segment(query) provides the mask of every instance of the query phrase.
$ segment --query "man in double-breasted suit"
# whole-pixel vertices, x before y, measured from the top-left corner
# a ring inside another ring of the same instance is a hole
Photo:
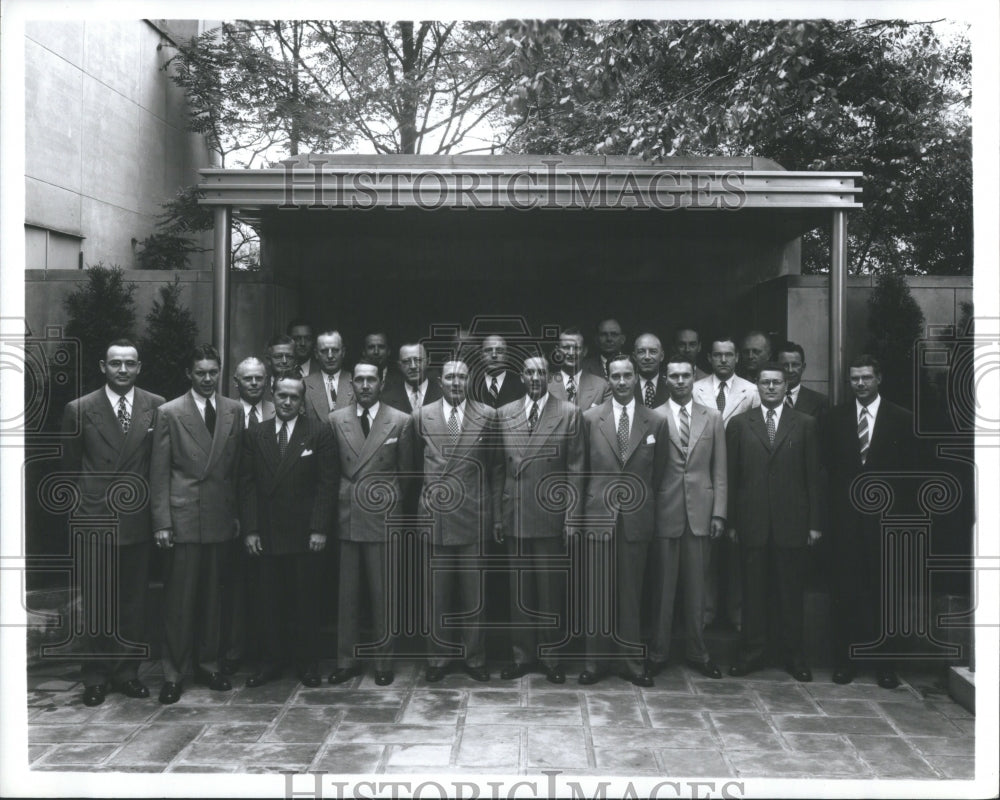
[[[136,484],[136,489],[149,486],[149,467],[154,417],[164,399],[134,386],[142,366],[136,346],[130,340],[118,339],[109,345],[99,366],[105,375],[105,386],[70,402],[65,408],[62,425],[64,438],[63,469],[72,474],[80,493],[79,516],[118,518],[112,537],[99,540],[94,566],[101,565],[114,557],[117,567],[112,573],[114,584],[95,586],[95,569],[80,570],[82,611],[88,623],[100,612],[90,608],[99,591],[110,600],[115,625],[111,631],[101,630],[87,645],[88,657],[82,667],[83,703],[89,707],[102,704],[109,687],[135,698],[149,697],[148,689],[138,678],[139,656],[122,657],[119,643],[134,648],[146,643],[144,632],[151,526],[149,502],[131,511],[116,511],[109,507],[108,490],[122,477]]]
[[[806,547],[819,541],[821,534],[822,490],[820,455],[816,419],[784,406],[785,378],[779,365],[766,361],[759,366],[757,383],[762,405],[733,418],[726,432],[729,480],[728,527],[731,540],[738,542],[743,570],[743,625],[740,655],[729,671],[734,676],[743,676],[766,665],[769,626],[788,672],[799,682],[813,680],[803,652],[804,557]],[[777,619],[768,620],[768,590],[775,593]]]
[[[496,409],[525,396],[525,391],[518,373],[508,367],[508,348],[505,340],[500,335],[488,335],[482,342],[476,374],[472,376],[469,397],[490,407]]]
[[[329,413],[336,409],[349,407],[354,401],[350,372],[343,368],[345,349],[344,341],[340,333],[334,330],[325,330],[316,337],[315,353],[320,369],[309,374],[306,378],[305,412],[318,422],[323,423],[328,421]]]
[[[442,396],[437,372],[427,370],[427,354],[423,345],[418,343],[401,345],[399,352],[399,370],[403,377],[403,381],[395,381],[388,385],[383,385],[379,401],[410,415],[416,408],[433,403]]]
[[[636,401],[634,394],[637,370],[633,356],[622,355],[609,358],[609,375],[613,397],[602,405],[584,412],[588,465],[583,507],[582,531],[595,568],[600,571],[601,565],[615,563],[613,574],[603,573],[606,585],[595,585],[592,580],[582,586],[588,607],[599,612],[615,609],[610,623],[614,642],[619,649],[640,647],[640,606],[643,572],[655,525],[655,493],[665,466],[668,434],[666,420]],[[601,680],[607,670],[606,662],[612,657],[618,662],[620,676],[638,686],[653,686],[653,681],[646,670],[644,657],[626,652],[599,652],[600,645],[607,647],[610,642],[587,636],[585,665],[578,682],[587,686]]]
[[[665,376],[670,393],[668,402],[656,410],[667,419],[670,444],[664,473],[656,493],[656,533],[649,562],[653,565],[653,580],[646,590],[654,599],[653,634],[649,657],[651,673],[656,674],[666,665],[670,649],[675,602],[679,580],[682,587],[686,642],[685,659],[688,665],[710,678],[722,678],[721,670],[711,659],[703,637],[706,574],[710,542],[723,536],[727,510],[727,486],[725,429],[719,412],[694,402],[692,398],[695,365],[692,357],[678,353],[668,357]]]
[[[213,345],[197,346],[189,359],[187,373],[192,390],[160,407],[155,426],[150,471],[152,519],[156,546],[168,550],[164,597],[165,642],[163,648],[164,683],[159,696],[162,704],[174,703],[180,698],[182,677],[193,661],[195,681],[216,690],[230,690],[230,681],[219,670],[221,611],[221,570],[227,547],[239,533],[236,488],[239,458],[242,450],[243,414],[240,403],[217,393],[222,360]]]
[[[637,400],[648,408],[657,408],[666,403],[669,396],[669,392],[664,378],[661,373],[663,364],[664,353],[662,345],[658,337],[651,333],[645,333],[638,336],[635,341],[634,352],[639,374],[636,382],[635,393]]]
[[[466,398],[470,370],[463,361],[452,360],[443,364],[441,378],[442,400],[415,410],[413,417],[417,464],[422,464],[421,512],[431,517],[431,542],[433,558],[447,557],[451,564],[433,570],[431,591],[432,637],[426,680],[438,682],[445,676],[447,659],[441,644],[450,641],[443,628],[445,616],[461,616],[464,669],[475,680],[488,682],[480,582],[486,539],[492,536],[495,514],[503,481],[503,462],[499,448],[496,410]],[[457,588],[460,600],[453,603],[452,595]]]
[[[305,394],[304,381],[297,371],[277,374],[274,383],[275,417],[250,426],[244,435],[239,478],[240,516],[244,545],[250,558],[260,559],[260,612],[263,624],[264,654],[258,669],[247,680],[246,686],[255,688],[277,678],[291,662],[304,686],[319,687],[317,615],[323,550],[333,529],[336,505],[337,463],[333,435],[326,423],[319,424],[301,413]]]
[[[582,415],[576,406],[549,394],[547,361],[540,356],[526,358],[520,376],[528,395],[499,409],[505,471],[500,513],[494,523],[496,540],[505,544],[514,568],[510,574],[510,605],[513,666],[500,672],[503,679],[521,678],[540,663],[549,683],[565,683],[565,671],[556,656],[539,654],[539,645],[555,645],[566,636],[565,583],[556,571],[535,569],[517,570],[516,565],[540,558],[566,556],[567,517],[576,503],[563,501],[583,497],[585,449]],[[547,614],[552,619],[540,630],[537,614]]]
[[[788,388],[785,398],[785,404],[802,413],[818,418],[827,412],[829,405],[828,398],[822,394],[802,385],[801,381],[806,365],[804,350],[801,345],[790,341],[782,344],[777,351],[777,362],[782,368],[785,374]]]
[[[340,472],[337,526],[340,550],[338,596],[337,656],[336,669],[329,677],[331,683],[340,684],[363,673],[356,648],[363,643],[359,631],[359,618],[366,607],[371,611],[374,638],[369,644],[376,646],[375,683],[382,686],[391,684],[394,678],[390,662],[392,647],[388,623],[389,607],[388,565],[389,551],[387,519],[401,508],[408,473],[413,470],[413,428],[410,416],[380,401],[381,384],[377,365],[363,360],[354,365],[352,380],[356,404],[330,413],[330,422],[337,444]],[[367,583],[367,595],[361,590]]]
[[[602,404],[611,396],[611,389],[607,380],[583,369],[581,365],[581,359],[586,353],[583,334],[576,328],[568,328],[560,334],[559,344],[553,354],[553,361],[559,368],[551,378],[548,390],[554,397],[571,402],[583,411]]]

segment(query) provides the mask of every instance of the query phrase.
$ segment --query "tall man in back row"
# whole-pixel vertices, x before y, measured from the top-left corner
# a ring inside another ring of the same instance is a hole
[[[335,330],[323,330],[316,338],[315,353],[320,369],[311,373],[305,380],[306,390],[304,412],[320,423],[327,423],[329,414],[333,410],[350,406],[354,401],[350,372],[343,368],[345,353],[345,343],[340,333]]]
[[[559,343],[552,356],[553,362],[560,367],[550,380],[549,391],[553,396],[572,403],[584,411],[590,408],[601,405],[612,393],[607,380],[583,369],[581,362],[586,354],[584,339],[578,328],[571,327],[566,329],[560,334]]]

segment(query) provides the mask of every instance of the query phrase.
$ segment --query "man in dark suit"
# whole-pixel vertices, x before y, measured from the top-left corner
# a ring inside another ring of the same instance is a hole
[[[829,405],[827,396],[801,385],[801,380],[806,364],[804,350],[801,345],[790,341],[782,344],[777,351],[777,362],[782,368],[785,374],[788,389],[784,401],[786,405],[808,415],[818,418],[828,411]]]
[[[382,388],[381,401],[392,407],[409,414],[419,407],[433,403],[442,396],[437,371],[427,371],[427,352],[421,343],[403,344],[399,352],[399,369],[404,379]]]
[[[701,345],[699,332],[695,328],[679,326],[673,331],[673,345],[675,351],[692,359],[695,365],[695,381],[708,377],[709,373],[701,369],[699,363],[701,356]]]
[[[440,643],[450,641],[441,624],[446,616],[461,615],[463,620],[462,641],[465,671],[476,681],[489,681],[482,616],[480,579],[485,541],[493,535],[495,510],[499,505],[504,466],[497,442],[497,412],[488,406],[466,398],[470,370],[464,362],[452,360],[443,364],[441,378],[442,400],[414,410],[413,418],[416,452],[415,463],[422,464],[423,478],[421,512],[431,518],[431,542],[433,555],[456,561],[454,566],[434,571],[432,576],[431,607],[433,632],[426,678],[431,683],[439,681],[445,676],[447,660]],[[451,600],[455,588],[460,598],[458,605]]]
[[[222,360],[213,345],[204,344],[192,351],[187,372],[192,390],[160,407],[156,420],[150,470],[152,519],[156,546],[168,550],[163,603],[165,636],[162,661],[165,681],[159,696],[161,704],[175,703],[180,697],[182,676],[193,661],[195,681],[223,691],[232,688],[228,678],[218,670],[221,618],[221,570],[227,547],[239,533],[236,491],[239,459],[242,448],[243,417],[240,403],[217,393]]]
[[[670,394],[669,402],[656,410],[667,419],[670,445],[665,470],[656,494],[656,535],[651,552],[653,577],[646,590],[655,600],[654,629],[650,651],[650,672],[655,675],[665,666],[669,654],[678,581],[683,588],[686,644],[685,661],[704,676],[716,679],[723,677],[721,671],[711,658],[703,637],[706,577],[710,542],[723,536],[727,510],[727,467],[725,433],[720,412],[694,402],[692,398],[695,364],[689,355],[678,353],[668,357],[665,372]]]
[[[581,358],[580,365],[582,369],[603,379],[607,379],[607,359],[611,356],[625,351],[626,336],[620,324],[616,319],[610,318],[601,321],[597,326],[595,340],[597,348],[595,353]]]
[[[304,378],[319,369],[318,361],[314,355],[315,339],[312,326],[306,319],[298,318],[290,321],[286,327],[286,333],[293,343],[295,360],[294,364],[280,365],[280,369],[289,369],[293,366],[297,366]]]
[[[797,681],[812,681],[812,674],[805,662],[803,648],[804,562],[805,548],[818,542],[821,536],[822,482],[816,419],[784,406],[785,378],[779,365],[766,361],[759,365],[757,386],[762,406],[733,417],[726,431],[729,480],[729,538],[739,544],[743,578],[743,625],[740,655],[729,671],[732,676],[743,676],[765,665],[769,627],[780,649],[787,670]],[[768,590],[774,592],[776,618],[768,620]]]
[[[378,331],[366,334],[363,339],[361,358],[377,366],[379,379],[384,388],[400,381],[400,375],[392,366],[389,361],[389,345],[387,335],[383,332]]]
[[[862,513],[852,500],[851,485],[864,474],[891,473],[883,477],[890,486],[900,473],[920,470],[924,460],[914,433],[913,418],[909,412],[881,397],[879,389],[882,376],[881,364],[873,357],[865,353],[850,363],[849,374],[853,398],[831,410],[825,417],[825,455],[830,484],[832,572],[835,661],[834,682],[849,684],[856,674],[856,663],[851,657],[850,646],[877,642],[885,633],[881,625],[883,603],[882,592],[884,580],[900,580],[898,575],[883,576],[882,536],[881,523],[876,515]],[[867,659],[875,668],[878,685],[891,690],[899,685],[895,662],[890,659]]]
[[[738,375],[751,383],[756,383],[760,365],[771,360],[772,354],[770,338],[764,332],[757,330],[751,330],[743,337],[738,364]]]
[[[609,375],[613,397],[603,404],[584,412],[588,462],[586,489],[583,502],[585,544],[594,565],[615,564],[614,573],[607,576],[609,586],[584,585],[588,606],[601,612],[613,609],[613,618],[609,620],[617,652],[598,651],[611,645],[609,638],[599,641],[596,636],[587,636],[584,669],[578,680],[581,685],[591,685],[602,679],[607,669],[605,662],[613,657],[620,666],[620,676],[638,686],[653,686],[642,656],[629,654],[620,649],[640,647],[640,607],[643,571],[655,526],[655,493],[664,470],[669,443],[666,420],[635,400],[636,366],[632,355],[620,355],[609,358]]]
[[[267,385],[264,393],[270,394],[271,390],[270,384],[276,374],[298,368],[295,342],[289,335],[277,334],[268,341],[264,358],[267,369]]]
[[[327,423],[330,411],[352,405],[354,401],[353,390],[349,371],[343,368],[345,345],[340,333],[334,330],[325,330],[316,337],[315,353],[321,368],[305,378],[306,390],[304,412],[320,423]]]
[[[540,662],[549,682],[557,684],[565,683],[565,671],[556,657],[539,653],[539,645],[555,645],[566,636],[565,585],[557,571],[532,568],[520,572],[517,564],[566,555],[567,516],[573,506],[557,502],[564,493],[576,498],[582,497],[585,463],[582,414],[576,406],[549,395],[547,361],[540,356],[525,359],[521,377],[528,396],[500,408],[505,473],[500,513],[494,524],[495,541],[505,545],[514,568],[510,574],[510,607],[513,666],[500,672],[503,679],[516,679],[528,673]],[[554,622],[538,630],[537,614],[547,614]]]
[[[354,366],[352,380],[357,404],[331,412],[330,423],[336,439],[340,470],[337,528],[340,548],[338,596],[337,655],[336,670],[328,677],[331,684],[341,684],[363,673],[356,648],[362,643],[359,622],[363,609],[370,609],[373,625],[373,644],[377,649],[374,666],[376,685],[390,685],[394,678],[390,663],[392,647],[389,630],[389,546],[386,521],[400,508],[404,495],[404,482],[413,468],[413,428],[410,416],[380,401],[381,384],[377,365],[361,360]],[[387,502],[372,502],[377,492]],[[366,582],[367,595],[361,590]]]
[[[119,644],[133,647],[143,646],[151,529],[149,503],[131,511],[119,511],[109,507],[108,492],[116,481],[126,477],[142,488],[148,486],[153,423],[157,409],[165,399],[134,386],[142,366],[135,344],[122,338],[110,343],[100,366],[105,376],[105,386],[67,404],[62,423],[64,438],[63,469],[72,475],[80,493],[79,516],[117,518],[117,528],[99,540],[91,569],[80,569],[82,610],[89,627],[97,613],[90,605],[100,592],[114,604],[109,608],[116,623],[111,631],[102,630],[86,644],[88,657],[82,667],[83,704],[90,707],[102,704],[109,687],[135,698],[149,697],[149,690],[138,678],[139,657],[121,657]],[[117,567],[108,574],[116,581],[111,585],[94,585],[97,567],[113,559]]]
[[[475,400],[496,409],[511,402],[522,399],[525,395],[525,389],[517,372],[508,368],[508,348],[505,340],[500,335],[487,335],[484,340],[480,349],[479,367],[481,368],[473,378],[469,395]]]
[[[239,478],[240,514],[245,548],[251,557],[260,560],[260,608],[265,646],[261,665],[245,682],[252,689],[280,677],[287,664],[291,662],[304,686],[319,687],[317,610],[320,603],[321,556],[333,527],[336,503],[337,468],[336,449],[329,427],[301,414],[305,390],[303,380],[298,372],[279,373],[274,382],[275,416],[249,428],[244,435]]]
[[[580,360],[587,354],[583,335],[576,327],[566,328],[561,334],[558,346],[552,354],[552,360],[559,368],[550,379],[549,392],[556,398],[569,401],[585,412],[589,408],[601,406],[611,395],[611,388],[607,380],[583,369],[580,365]]]
[[[666,383],[661,374],[664,353],[660,339],[651,333],[644,333],[636,338],[634,352],[639,374],[635,389],[636,400],[649,408],[656,408],[667,402],[669,395]]]

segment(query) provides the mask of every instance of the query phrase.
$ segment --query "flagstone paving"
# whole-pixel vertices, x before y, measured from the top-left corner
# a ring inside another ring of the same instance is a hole
[[[814,683],[798,684],[781,670],[769,669],[743,679],[708,680],[683,667],[672,667],[657,678],[655,688],[639,689],[614,677],[584,689],[571,677],[564,686],[549,685],[540,674],[506,682],[496,676],[483,685],[458,672],[431,686],[424,681],[420,663],[402,663],[392,687],[377,687],[369,674],[340,686],[308,689],[289,677],[257,689],[242,688],[247,672],[236,676],[233,691],[220,693],[189,686],[176,706],[162,706],[155,700],[162,677],[152,665],[142,673],[154,696],[135,701],[114,693],[98,708],[83,707],[77,668],[45,666],[29,672],[28,721],[30,767],[37,770],[185,772],[321,772],[355,774],[420,772],[530,775],[549,768],[580,775],[862,779],[970,779],[974,777],[974,717],[950,698],[931,674],[904,674],[902,687],[888,692],[877,687],[869,676],[843,687],[830,682],[830,670],[816,669]]]

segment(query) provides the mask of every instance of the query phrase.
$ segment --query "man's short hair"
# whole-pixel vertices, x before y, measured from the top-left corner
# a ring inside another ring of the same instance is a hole
[[[426,359],[426,348],[421,342],[415,341],[410,342],[405,342],[401,344],[398,350],[398,358],[401,358],[401,353],[404,348],[411,348],[418,347],[424,355]]]
[[[317,340],[322,336],[329,336],[336,335],[340,337],[342,342],[346,349],[346,342],[343,336],[340,331],[334,328],[330,327],[331,328],[325,328],[320,331],[313,337]]]
[[[784,372],[780,365],[773,361],[766,361],[761,364],[758,371],[758,376],[766,371],[772,371],[784,374]]]
[[[696,326],[684,324],[673,326],[672,333],[672,337],[675,341],[680,332],[689,330],[697,334],[700,342],[701,340],[701,334]]]
[[[297,327],[308,327],[312,331],[314,326],[306,319],[302,317],[291,319],[286,326],[286,334],[290,335],[292,330]]]
[[[741,339],[741,343],[752,337],[759,337],[763,338],[769,350],[772,345],[770,336],[766,333],[757,329],[752,329],[744,334]]]
[[[634,372],[638,373],[638,363],[632,354],[626,353],[619,353],[608,357],[607,362],[607,366],[609,374],[610,374],[612,362],[623,361],[628,361],[632,366]]]
[[[356,372],[357,366],[373,366],[376,370],[376,376],[378,373],[378,365],[373,361],[365,357],[362,357],[355,363],[351,370],[351,375],[353,379]]]
[[[287,345],[294,345],[294,340],[288,334],[276,334],[267,342],[266,349],[270,350],[272,348],[276,346]]]
[[[690,365],[693,374],[697,368],[694,358],[684,353],[678,351],[674,351],[662,361],[665,367],[672,363],[677,364],[683,363]]]
[[[560,333],[560,336],[570,335],[575,336],[584,336],[579,326],[575,325],[571,325],[573,326],[568,326],[562,329]]]
[[[111,347],[131,348],[136,350],[137,355],[138,357],[139,351],[137,346],[131,339],[124,337],[120,337],[110,342],[107,346],[104,355],[106,360],[107,354]]]
[[[792,352],[795,352],[799,354],[804,363],[806,360],[804,350],[800,344],[790,341],[786,341],[779,346],[775,351],[776,354]]]
[[[234,371],[234,375],[238,374],[241,368],[246,365],[259,365],[266,368],[264,362],[255,356],[248,356],[239,362],[236,366]]]
[[[728,342],[733,345],[734,349],[739,350],[739,346],[734,336],[728,333],[722,333],[714,336],[710,341],[710,348],[716,343],[723,343]]]
[[[305,381],[300,368],[297,366],[291,368],[278,370],[273,377],[271,383],[272,394],[276,388],[277,384],[280,380],[295,380],[301,383],[303,396],[306,390]]]
[[[215,360],[221,369],[221,358],[218,351],[212,344],[204,343],[194,347],[190,353],[187,361],[188,369],[193,368],[196,362],[203,360]]]
[[[863,353],[856,356],[849,364],[849,368],[854,368],[871,367],[876,375],[881,378],[882,373],[880,361],[872,355],[867,353]]]

